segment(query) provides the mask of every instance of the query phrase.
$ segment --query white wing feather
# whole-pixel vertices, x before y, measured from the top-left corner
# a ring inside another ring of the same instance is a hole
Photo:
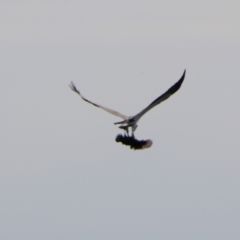
[[[76,87],[72,81],[71,84],[69,86],[72,90],[78,94],[83,100],[95,106],[96,107],[98,107],[108,112],[125,120],[129,119],[129,117],[118,112],[109,108],[102,106],[98,104],[92,102],[85,98]]]

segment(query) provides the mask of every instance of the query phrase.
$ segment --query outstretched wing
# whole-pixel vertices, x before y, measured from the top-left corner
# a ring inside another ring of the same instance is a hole
[[[163,94],[156,99],[149,105],[139,113],[132,117],[135,121],[137,121],[148,111],[154,107],[167,99],[176,92],[178,91],[181,86],[183,81],[184,81],[185,75],[186,70],[185,70],[182,76],[178,82],[177,82],[171,87]]]
[[[125,120],[129,119],[129,117],[122,114],[116,111],[100,105],[92,102],[87,99],[81,95],[80,91],[77,89],[73,82],[71,82],[71,84],[69,86],[72,90],[78,94],[83,100],[95,106],[96,107],[98,107],[116,116],[120,117]]]

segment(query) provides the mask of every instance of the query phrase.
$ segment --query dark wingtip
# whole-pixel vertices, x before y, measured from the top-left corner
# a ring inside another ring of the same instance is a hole
[[[182,76],[181,77],[167,92],[171,93],[172,94],[173,94],[179,90],[183,82],[185,77],[186,69],[185,69]]]
[[[80,94],[79,90],[78,90],[73,82],[72,81],[70,85],[69,83],[69,86],[71,89],[73,91],[79,94]]]
[[[179,90],[179,89],[181,86],[185,78],[186,70],[187,69],[185,69],[182,76],[181,77],[169,90],[172,94]]]
[[[184,80],[186,72],[186,69],[185,69],[181,78],[182,79]]]
[[[179,87],[179,89],[181,85],[185,78],[186,70],[186,68],[183,73],[183,74],[180,79],[177,83],[177,84]]]
[[[71,89],[72,91],[75,87],[76,88],[73,82],[71,81],[72,82],[68,85]]]

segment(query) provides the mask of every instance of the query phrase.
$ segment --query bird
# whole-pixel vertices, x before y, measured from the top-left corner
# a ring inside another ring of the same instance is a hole
[[[125,133],[129,136],[129,128],[131,128],[131,134],[134,138],[134,133],[136,130],[138,126],[137,124],[141,117],[150,110],[154,107],[167,99],[179,90],[185,78],[186,70],[184,70],[183,74],[180,79],[165,92],[157,98],[146,107],[134,116],[127,116],[119,112],[103,106],[99,104],[93,102],[85,98],[76,87],[74,83],[72,81],[69,86],[72,90],[78,94],[83,100],[91,104],[96,107],[100,108],[110,113],[123,119],[123,121],[113,123],[120,126],[118,127],[126,132]]]

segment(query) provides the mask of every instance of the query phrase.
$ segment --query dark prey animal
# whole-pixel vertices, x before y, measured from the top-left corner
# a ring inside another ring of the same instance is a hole
[[[117,141],[115,142],[120,142],[125,145],[130,146],[131,149],[138,150],[149,148],[151,147],[152,143],[152,141],[150,139],[146,140],[138,140],[133,136],[135,135],[131,136],[130,136],[118,134],[115,140]]]

